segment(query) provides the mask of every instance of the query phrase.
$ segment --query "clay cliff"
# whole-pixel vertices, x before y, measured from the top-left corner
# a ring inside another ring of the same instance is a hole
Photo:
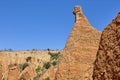
[[[104,30],[102,33],[99,46],[99,49],[96,56],[97,57],[94,64],[95,65],[94,68],[93,76],[93,80],[120,80],[120,11],[115,19],[113,19],[113,20]]]
[[[80,6],[75,6],[74,9],[73,13],[75,16],[75,23],[71,33],[70,34],[64,49],[62,53],[62,57],[60,61],[60,63],[58,67],[58,69],[56,73],[56,80],[92,80],[93,63],[95,59],[95,55],[96,55],[98,49],[99,41],[101,34],[101,33],[91,26],[87,19],[84,15]]]
[[[30,51],[0,51],[0,80],[39,80],[40,77],[46,72],[48,72],[50,67],[53,67],[53,68],[58,64],[58,60],[60,53],[60,51],[46,51],[48,50],[42,51],[37,50],[34,50]]]

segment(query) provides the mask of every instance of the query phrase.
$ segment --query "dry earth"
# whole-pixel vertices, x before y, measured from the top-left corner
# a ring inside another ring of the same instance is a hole
[[[43,67],[45,67],[44,64],[51,61],[54,59],[51,60],[51,57],[49,53],[48,55],[49,51],[46,50],[47,51],[42,51],[34,50],[32,51],[1,51],[0,54],[0,80],[39,80],[40,77],[41,76],[50,68],[46,69]],[[50,51],[53,54],[60,52],[61,51]],[[35,79],[36,75],[38,79]],[[40,75],[39,77],[38,74]],[[37,72],[36,70],[37,68]]]

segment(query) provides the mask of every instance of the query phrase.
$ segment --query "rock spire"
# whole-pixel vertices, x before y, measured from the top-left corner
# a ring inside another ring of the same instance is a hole
[[[62,53],[62,57],[60,63],[58,67],[58,70],[56,74],[56,80],[88,80],[88,79],[92,80],[91,74],[93,67],[92,69],[93,65],[92,64],[95,58],[95,56],[97,52],[99,41],[101,33],[92,27],[85,16],[84,15],[80,6],[78,6],[78,5],[74,7],[73,13],[75,16],[75,23],[71,33],[70,34],[64,49]]]

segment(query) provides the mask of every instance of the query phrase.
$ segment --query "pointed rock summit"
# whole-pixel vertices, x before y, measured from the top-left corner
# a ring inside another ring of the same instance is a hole
[[[96,58],[95,63],[93,75],[93,80],[120,80],[120,12],[119,12],[116,18],[106,27],[102,33],[100,41],[99,47]]]
[[[58,70],[56,74],[56,80],[92,80],[92,75],[93,67],[93,63],[95,59],[95,55],[96,55],[98,49],[99,41],[101,33],[92,27],[85,16],[84,15],[80,6],[78,5],[74,7],[74,9],[73,13],[75,16],[75,23],[71,33],[70,34],[64,49],[62,53],[62,57],[60,63],[58,67]]]

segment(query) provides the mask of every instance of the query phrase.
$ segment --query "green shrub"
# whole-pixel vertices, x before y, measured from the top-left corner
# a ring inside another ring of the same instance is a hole
[[[23,70],[28,66],[30,65],[28,63],[24,63],[23,66]]]
[[[49,69],[51,66],[50,62],[48,62],[43,65],[43,66],[45,69]]]
[[[30,56],[26,58],[26,62],[27,62],[31,61],[32,57]]]
[[[27,63],[23,63],[25,64],[21,64],[19,65],[20,71],[22,71],[28,66],[30,65]]]
[[[52,49],[48,48],[47,51],[50,51]]]
[[[46,80],[50,80],[50,78],[48,77],[46,78],[44,79]]]
[[[57,61],[53,61],[52,64],[54,66],[55,66],[59,63]]]
[[[56,59],[56,60],[61,56],[60,52],[56,53],[52,53],[50,52],[48,53],[51,57],[51,59]]]
[[[8,51],[14,51],[12,49],[8,49]]]
[[[41,68],[39,65],[36,69],[36,73],[40,72]]]
[[[36,77],[35,76],[33,80],[40,80],[38,79],[42,76],[38,74]]]

